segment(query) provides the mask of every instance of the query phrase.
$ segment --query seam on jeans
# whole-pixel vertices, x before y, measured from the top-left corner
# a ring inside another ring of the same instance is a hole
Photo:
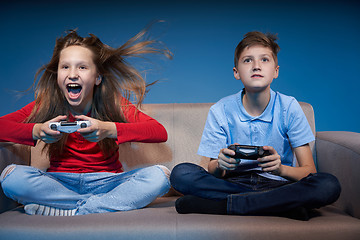
[[[227,208],[227,210],[228,214],[232,214],[232,196],[230,195],[228,195]]]
[[[85,190],[84,181],[84,174],[80,174],[79,185],[79,193],[82,194],[83,194],[84,188]]]

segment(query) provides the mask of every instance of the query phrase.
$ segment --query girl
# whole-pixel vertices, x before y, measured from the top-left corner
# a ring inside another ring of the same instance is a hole
[[[168,178],[169,170],[163,166],[153,166],[124,173],[119,158],[118,145],[125,142],[163,142],[167,140],[167,132],[161,124],[138,110],[129,100],[130,96],[135,97],[139,106],[143,100],[147,86],[140,73],[125,61],[129,57],[137,57],[151,53],[159,53],[171,58],[171,52],[164,48],[155,46],[158,42],[144,39],[145,29],[118,48],[112,48],[104,44],[94,35],[83,38],[78,35],[76,31],[71,31],[64,37],[57,39],[51,61],[37,72],[35,80],[41,75],[35,90],[35,101],[15,112],[0,118],[0,140],[35,146],[38,140],[45,142],[45,148],[50,160],[50,167],[45,172],[29,166],[11,165],[5,168],[0,177],[3,190],[7,196],[24,205],[25,212],[29,214],[52,215],[80,215],[94,213],[131,210],[144,207],[158,197],[166,193],[170,186]],[[49,122],[82,120],[89,121],[91,125],[69,134],[50,129]]]

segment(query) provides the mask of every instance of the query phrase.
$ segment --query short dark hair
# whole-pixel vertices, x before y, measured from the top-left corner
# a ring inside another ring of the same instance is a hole
[[[278,64],[277,57],[278,51],[279,53],[280,48],[276,41],[278,39],[276,34],[273,34],[269,33],[265,34],[261,32],[256,31],[252,31],[245,34],[243,39],[242,40],[237,46],[235,50],[234,60],[234,64],[236,68],[237,67],[239,58],[244,49],[251,46],[257,45],[261,45],[265,47],[269,47],[271,49],[276,65]]]

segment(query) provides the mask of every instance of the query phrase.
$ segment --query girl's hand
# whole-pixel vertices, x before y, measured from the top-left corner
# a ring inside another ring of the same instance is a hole
[[[106,138],[117,138],[117,131],[115,123],[111,122],[106,122],[102,121],[89,117],[82,115],[78,115],[80,116],[75,116],[76,119],[81,120],[85,120],[90,121],[91,124],[92,125],[86,128],[81,128],[77,130],[85,139],[91,142],[98,142]]]
[[[46,143],[52,143],[56,142],[60,140],[62,136],[62,133],[58,131],[53,130],[49,128],[49,123],[52,122],[59,122],[62,120],[66,120],[67,118],[67,116],[63,115],[61,115],[48,121],[44,123],[38,123],[34,125],[33,130],[33,139],[36,140],[41,140]]]
[[[235,155],[235,153],[234,151],[227,148],[223,148],[225,149],[221,149],[221,150],[218,157],[218,167],[223,170],[235,170],[238,166],[240,161],[231,157]]]
[[[281,171],[282,167],[280,155],[278,155],[278,154],[274,148],[270,146],[263,146],[264,150],[269,150],[271,155],[263,157],[258,159],[259,165],[265,173],[266,172],[270,172],[273,174],[277,175],[281,175]]]

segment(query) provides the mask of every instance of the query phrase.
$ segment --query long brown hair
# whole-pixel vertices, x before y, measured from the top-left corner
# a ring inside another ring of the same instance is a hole
[[[142,103],[148,86],[139,71],[125,60],[130,57],[141,57],[145,54],[161,54],[171,59],[173,54],[165,47],[157,41],[146,38],[148,27],[133,37],[124,44],[118,48],[113,48],[101,42],[99,38],[91,33],[89,37],[83,38],[77,34],[76,30],[70,30],[66,36],[58,38],[55,45],[52,58],[48,64],[40,68],[37,72],[34,79],[35,93],[35,106],[27,121],[41,123],[45,122],[60,115],[69,115],[70,107],[65,97],[57,84],[57,73],[60,55],[61,51],[67,47],[76,45],[87,48],[93,52],[94,59],[93,60],[102,79],[100,86],[94,86],[94,92],[91,111],[91,117],[103,121],[122,122],[126,122],[123,111],[126,107],[127,101],[122,101],[122,97],[130,101],[130,97],[134,97],[138,107]],[[63,137],[58,143],[46,144],[43,150],[47,150],[49,157],[58,156],[62,154],[67,138],[65,133]],[[98,143],[105,154],[117,147],[115,140],[106,138]]]

